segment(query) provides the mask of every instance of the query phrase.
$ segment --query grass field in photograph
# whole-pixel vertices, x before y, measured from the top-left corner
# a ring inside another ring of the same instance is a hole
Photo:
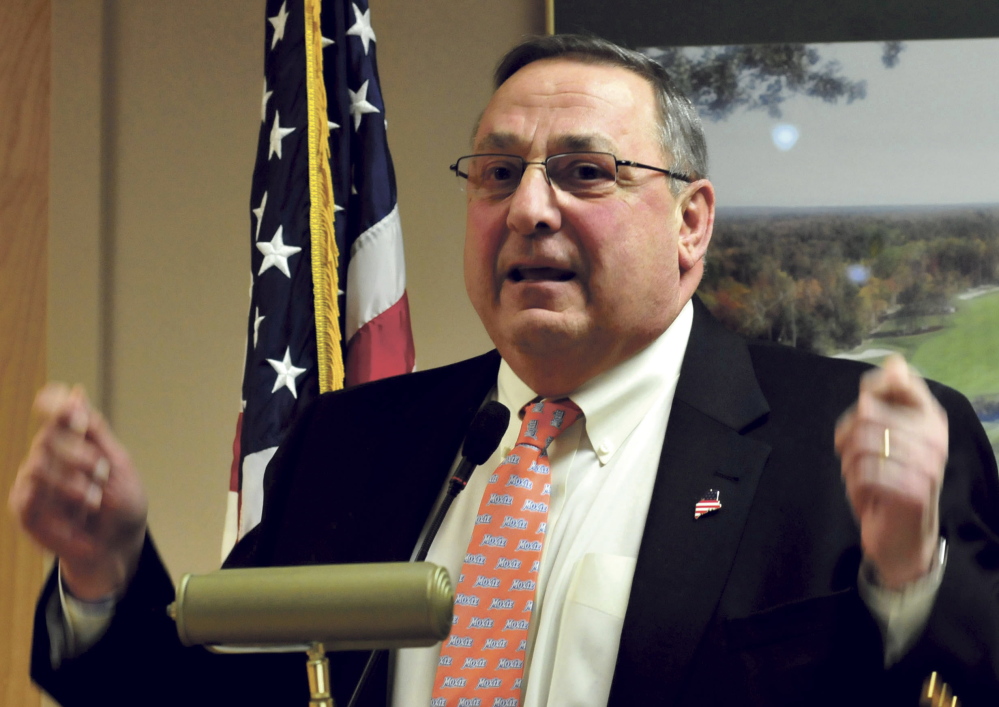
[[[944,327],[935,331],[911,336],[885,337],[869,340],[846,355],[877,364],[881,363],[889,351],[901,352],[925,377],[936,380],[955,388],[971,399],[982,397],[999,398],[999,291],[993,291],[970,299],[955,299],[956,312],[948,317]],[[983,423],[993,449],[999,451],[999,420]]]
[[[935,331],[911,336],[885,337],[868,340],[847,355],[862,357],[872,363],[880,363],[886,354],[875,356],[861,356],[866,351],[886,350],[901,352],[925,377],[937,380],[957,389],[970,398],[986,395],[999,395],[999,291],[994,291],[971,299],[954,301],[956,312],[948,318],[944,327]]]
[[[999,292],[992,292],[972,299],[955,301],[956,310],[948,327],[928,336],[911,357],[913,364],[927,377],[939,380],[959,390],[970,398],[999,393]]]

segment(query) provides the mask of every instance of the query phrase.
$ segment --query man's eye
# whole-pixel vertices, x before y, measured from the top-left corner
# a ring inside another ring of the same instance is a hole
[[[487,172],[486,179],[490,181],[499,181],[497,182],[507,181],[513,178],[513,170],[508,166],[500,166],[492,166]]]
[[[559,166],[557,177],[553,175],[558,183],[562,184],[566,188],[573,188],[577,189],[603,185],[615,182],[615,175],[604,166],[591,161],[578,160]]]
[[[606,179],[608,175],[597,166],[590,164],[580,164],[572,166],[569,176],[574,179],[582,181],[589,181]]]
[[[519,166],[514,163],[507,161],[493,161],[483,164],[480,172],[482,184],[486,186],[500,186],[516,182],[519,178]]]

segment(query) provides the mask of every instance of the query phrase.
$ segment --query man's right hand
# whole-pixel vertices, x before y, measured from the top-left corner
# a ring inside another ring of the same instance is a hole
[[[35,411],[42,419],[42,425],[20,467],[9,497],[10,508],[28,534],[59,558],[63,583],[76,598],[93,601],[124,592],[137,567],[146,532],[147,498],[127,452],[114,436],[102,416],[90,406],[80,386],[71,389],[61,384],[48,384],[35,398]]]

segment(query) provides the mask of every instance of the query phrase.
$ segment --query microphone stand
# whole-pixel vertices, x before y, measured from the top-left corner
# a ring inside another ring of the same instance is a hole
[[[447,492],[429,525],[423,541],[413,560],[415,563],[424,561],[446,515],[458,494],[465,488],[472,473],[477,466],[487,461],[498,446],[509,420],[509,410],[499,402],[490,401],[477,413],[471,424],[462,449],[462,457],[458,467],[450,479]],[[347,706],[354,707],[371,673],[386,652],[383,648],[371,652]]]
[[[463,480],[459,480],[457,470],[449,482],[449,487],[446,495],[437,511],[434,515],[429,526],[423,542],[413,560],[415,563],[424,561],[445,517],[455,498],[467,485],[467,477]],[[371,673],[381,659],[386,653],[386,649],[376,649],[371,652],[347,706],[354,707]],[[468,459],[462,458],[462,466],[466,463]]]

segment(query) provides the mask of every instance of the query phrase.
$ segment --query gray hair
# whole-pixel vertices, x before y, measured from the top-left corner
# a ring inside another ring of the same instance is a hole
[[[647,80],[652,87],[658,103],[660,142],[665,156],[673,161],[670,169],[693,179],[707,178],[707,147],[700,119],[692,103],[676,86],[666,70],[659,64],[641,53],[621,47],[599,37],[571,34],[562,34],[529,38],[512,49],[502,58],[494,73],[494,84],[497,89],[514,74],[526,65],[543,59],[564,58],[585,63],[618,67],[629,70]],[[677,194],[686,185],[678,180],[671,180],[671,190]]]

